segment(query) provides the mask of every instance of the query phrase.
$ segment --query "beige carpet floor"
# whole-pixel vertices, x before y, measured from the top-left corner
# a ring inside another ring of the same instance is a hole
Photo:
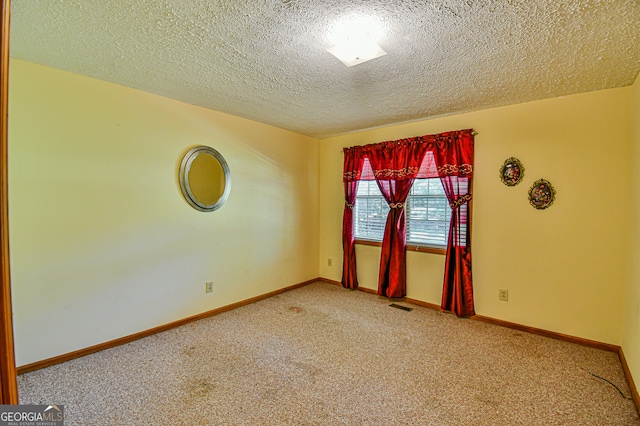
[[[65,404],[67,425],[640,425],[617,354],[469,320],[400,302],[415,309],[409,312],[390,307],[388,300],[366,293],[346,290],[326,283],[315,283],[272,298],[96,354],[19,376],[20,403]]]

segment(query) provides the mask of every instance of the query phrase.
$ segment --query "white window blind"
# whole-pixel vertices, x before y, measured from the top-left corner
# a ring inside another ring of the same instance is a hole
[[[429,179],[416,179],[408,197],[406,209],[407,218],[406,225],[407,243],[419,245],[442,247],[446,247],[451,216],[451,210],[439,178],[431,178]]]
[[[383,197],[377,185],[376,181],[359,181],[354,211],[354,229],[355,238],[376,241],[382,241],[387,217],[390,209],[386,201]]]
[[[406,223],[407,243],[416,245],[446,248],[451,214],[451,210],[439,178],[430,178],[428,179],[416,179],[407,200],[406,207]],[[360,181],[356,195],[354,214],[354,231],[356,239],[376,241],[382,241],[387,215],[390,210],[375,181]]]

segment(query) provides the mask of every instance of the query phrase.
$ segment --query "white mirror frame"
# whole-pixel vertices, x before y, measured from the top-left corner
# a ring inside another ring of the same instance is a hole
[[[221,154],[213,148],[206,146],[197,146],[189,150],[184,156],[181,162],[179,173],[179,182],[182,193],[185,199],[191,206],[200,211],[209,212],[217,210],[225,203],[229,196],[231,188],[231,177],[228,165]],[[211,155],[218,161],[222,168],[225,181],[224,191],[218,200],[213,204],[207,204],[203,203],[196,198],[193,193],[189,181],[189,173],[193,162],[200,154],[207,154]]]

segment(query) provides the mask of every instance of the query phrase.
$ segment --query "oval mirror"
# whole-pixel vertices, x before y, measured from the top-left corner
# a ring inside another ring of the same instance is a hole
[[[208,212],[219,209],[225,202],[229,196],[231,185],[230,171],[226,162],[220,153],[212,148],[205,146],[199,146],[191,149],[185,154],[180,165],[179,176],[180,187],[187,202],[197,210]]]

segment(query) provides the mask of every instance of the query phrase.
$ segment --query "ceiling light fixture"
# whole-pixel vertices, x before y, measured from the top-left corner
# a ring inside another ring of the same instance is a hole
[[[369,17],[355,16],[348,16],[337,23],[334,27],[329,38],[336,45],[326,50],[342,62],[345,66],[350,67],[386,55],[386,53],[377,43],[384,35],[384,27],[377,19]]]

